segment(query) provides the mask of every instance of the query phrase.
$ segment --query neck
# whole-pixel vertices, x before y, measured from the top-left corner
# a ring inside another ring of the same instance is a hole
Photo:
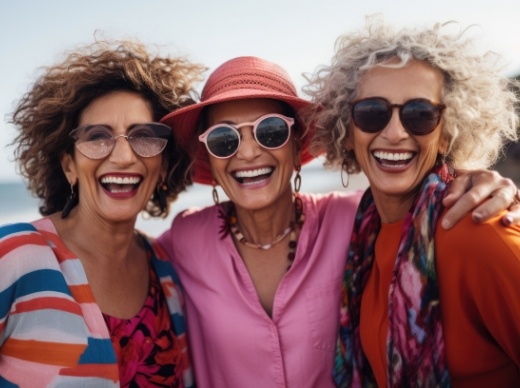
[[[237,206],[235,207],[236,225],[247,241],[253,244],[262,245],[272,244],[275,241],[282,235],[288,235],[287,228],[290,228],[292,221],[294,221],[294,208],[293,204],[292,193],[290,192],[274,205],[268,208],[254,210],[241,208]]]
[[[392,223],[400,221],[404,219],[417,197],[417,192],[414,192],[408,195],[388,195],[372,191],[375,205],[383,223]]]
[[[127,262],[132,245],[135,241],[135,232],[134,223],[128,222],[117,224],[111,224],[96,218],[92,219],[77,212],[62,220],[59,213],[53,214],[50,218],[54,225],[58,233],[68,247],[80,258],[95,262],[101,265],[106,264],[121,265]]]

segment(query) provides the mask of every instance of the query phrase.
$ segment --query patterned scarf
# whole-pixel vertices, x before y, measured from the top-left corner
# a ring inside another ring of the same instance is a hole
[[[433,168],[423,181],[415,202],[405,219],[389,291],[389,325],[387,337],[387,387],[421,387],[450,386],[450,380],[445,360],[444,344],[440,313],[439,296],[435,269],[434,242],[433,238],[438,220],[443,210],[442,200],[448,182],[452,179],[445,164]],[[374,246],[381,224],[370,189],[364,194],[357,213],[348,256],[342,288],[339,337],[337,346],[334,378],[338,387],[376,386],[376,382],[371,368],[362,351],[359,326],[362,293],[370,273],[374,258]]]

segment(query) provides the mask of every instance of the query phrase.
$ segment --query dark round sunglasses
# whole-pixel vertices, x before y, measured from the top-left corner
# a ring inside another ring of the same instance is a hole
[[[436,128],[440,121],[445,105],[434,103],[426,99],[413,99],[408,101],[403,104],[391,104],[387,99],[380,97],[372,97],[363,99],[351,103],[351,109],[352,119],[354,123],[360,130],[370,133],[375,133],[384,129],[388,124],[393,114],[393,108],[399,108],[399,118],[404,128],[410,133],[414,135],[425,135],[430,133]]]
[[[231,158],[238,151],[241,141],[241,136],[238,129],[248,126],[252,126],[254,137],[258,144],[267,149],[272,150],[280,148],[286,144],[290,137],[291,128],[295,119],[278,114],[267,114],[252,122],[237,124],[220,123],[210,127],[202,134],[198,137],[200,142],[204,143],[209,153],[215,157],[221,159]]]
[[[70,132],[70,136],[74,138],[76,148],[85,156],[91,159],[101,159],[107,157],[113,150],[115,146],[117,138],[125,138],[129,143],[133,151],[138,155],[142,157],[151,157],[159,155],[165,148],[172,133],[171,128],[161,123],[144,123],[134,125],[129,129],[127,134],[114,136],[112,128],[108,126],[99,124],[83,126],[75,129]]]

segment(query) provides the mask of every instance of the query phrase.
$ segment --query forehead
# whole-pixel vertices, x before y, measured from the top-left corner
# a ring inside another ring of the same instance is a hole
[[[395,103],[403,102],[411,98],[425,98],[434,101],[440,101],[442,94],[444,80],[441,71],[422,61],[413,60],[402,67],[377,66],[367,71],[361,78],[359,86],[359,94],[358,98],[363,98],[375,96],[384,97]]]
[[[145,98],[136,92],[124,91],[114,91],[99,97],[91,101],[83,110],[80,115],[79,120],[79,125],[102,124],[106,124],[112,126],[120,125],[128,126],[135,123],[152,121],[153,113],[151,105]]]

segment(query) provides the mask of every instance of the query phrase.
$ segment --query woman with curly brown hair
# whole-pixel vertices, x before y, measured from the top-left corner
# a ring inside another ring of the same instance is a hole
[[[183,313],[183,300],[175,272],[156,243],[135,230],[136,217],[143,210],[151,216],[167,216],[170,203],[191,181],[187,173],[190,161],[186,153],[178,146],[170,128],[157,122],[168,112],[192,103],[192,84],[197,81],[203,68],[184,59],[153,55],[140,42],[123,41],[118,43],[97,42],[70,54],[62,63],[48,68],[19,103],[11,118],[18,130],[16,158],[31,191],[43,200],[40,211],[44,218],[33,222],[5,225],[0,230],[0,382],[26,386],[49,386],[66,385],[187,387],[193,385],[186,343]]]

